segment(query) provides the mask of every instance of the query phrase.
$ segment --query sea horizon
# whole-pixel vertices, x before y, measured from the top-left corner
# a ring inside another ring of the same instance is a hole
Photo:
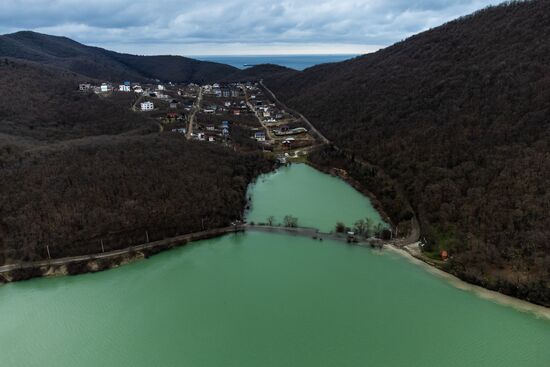
[[[188,56],[201,61],[208,61],[226,64],[242,69],[256,65],[265,64],[274,64],[301,71],[312,66],[328,63],[344,61],[361,55],[361,54],[275,54],[271,55],[198,55]]]

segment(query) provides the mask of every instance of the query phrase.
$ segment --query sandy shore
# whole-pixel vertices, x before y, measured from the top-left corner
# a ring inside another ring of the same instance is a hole
[[[446,272],[428,264],[421,260],[415,257],[409,252],[403,249],[398,248],[392,245],[387,245],[383,248],[400,255],[409,260],[410,262],[422,267],[430,273],[447,281],[456,288],[473,293],[481,298],[492,301],[505,306],[511,307],[520,311],[533,314],[538,318],[550,320],[550,308],[548,308],[531,303],[494,291],[475,285],[466,282]],[[416,243],[409,246],[418,246]]]

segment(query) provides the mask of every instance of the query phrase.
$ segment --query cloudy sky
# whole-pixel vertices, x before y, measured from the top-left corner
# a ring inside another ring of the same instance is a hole
[[[83,43],[136,54],[222,55],[232,54],[253,54],[366,53],[391,44],[413,34],[493,4],[499,4],[499,0],[254,0],[28,0],[0,0],[0,35],[21,30],[30,30],[69,37]]]

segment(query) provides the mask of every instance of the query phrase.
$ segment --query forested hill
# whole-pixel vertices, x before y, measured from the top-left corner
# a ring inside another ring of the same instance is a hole
[[[129,109],[133,96],[121,94],[108,98],[101,98],[94,94],[87,94],[78,92],[78,84],[84,80],[82,76],[51,67],[45,67],[37,64],[4,59],[0,59],[0,140],[0,157],[18,145],[35,144],[44,144],[98,135],[112,135],[129,132],[141,133],[158,131],[158,123],[142,115],[134,113]],[[130,99],[127,101],[120,101],[121,98]]]
[[[550,1],[528,1],[511,3],[486,9],[415,36],[378,52],[341,63],[317,66],[287,78],[273,78],[266,81],[282,100],[308,117],[335,144],[377,165],[400,184],[418,217],[430,251],[435,255],[443,248],[451,253],[450,270],[466,279],[525,298],[550,304],[550,91]],[[326,152],[316,157],[317,161],[329,164],[343,160],[334,153]],[[404,220],[408,216],[395,205],[392,211],[394,221]],[[396,197],[395,192],[385,191],[386,201]],[[368,181],[369,172],[364,172],[364,180]]]
[[[159,132],[159,121],[149,115],[131,111],[135,93],[115,92],[106,96],[78,92],[78,85],[83,76],[55,68],[18,60],[0,58],[0,265],[47,259],[47,245],[53,258],[102,252],[101,243],[106,251],[146,242],[146,233],[151,241],[182,234],[227,226],[242,216],[246,202],[247,185],[259,174],[271,169],[273,164],[260,153],[245,154],[216,144],[187,141],[183,135],[169,131]]]
[[[179,56],[139,56],[119,53],[96,47],[90,47],[79,43],[65,37],[52,36],[28,31],[24,31],[0,36],[0,57],[7,57],[36,62],[41,64],[54,66],[96,79],[115,81],[127,80],[138,81],[153,79],[176,82],[195,82],[199,83],[216,81],[230,74],[238,71],[238,69],[224,64],[196,60]]]

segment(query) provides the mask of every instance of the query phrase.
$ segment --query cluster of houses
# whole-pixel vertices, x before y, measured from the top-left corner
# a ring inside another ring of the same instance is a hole
[[[93,92],[97,94],[115,92],[123,92],[128,93],[132,92],[157,98],[169,98],[169,96],[165,95],[164,92],[166,89],[165,85],[160,84],[152,86],[143,87],[138,83],[133,83],[126,81],[121,84],[117,85],[110,83],[105,82],[100,85],[93,85],[90,83],[83,83],[79,84],[79,90],[82,92]]]
[[[205,124],[205,131],[199,132],[195,134],[192,134],[192,138],[196,140],[202,141],[215,142],[219,140],[225,140],[230,137],[230,121],[224,120],[220,125],[210,124]]]
[[[235,116],[238,116],[242,114],[249,113],[250,110],[244,101],[235,102],[233,101],[226,101],[222,104],[212,103],[208,105],[203,108],[202,112],[207,114],[224,113],[229,113]]]
[[[212,95],[217,97],[232,98],[238,98],[245,95],[240,84],[231,84],[223,86],[217,83],[210,85],[204,85],[203,88],[205,95]]]

